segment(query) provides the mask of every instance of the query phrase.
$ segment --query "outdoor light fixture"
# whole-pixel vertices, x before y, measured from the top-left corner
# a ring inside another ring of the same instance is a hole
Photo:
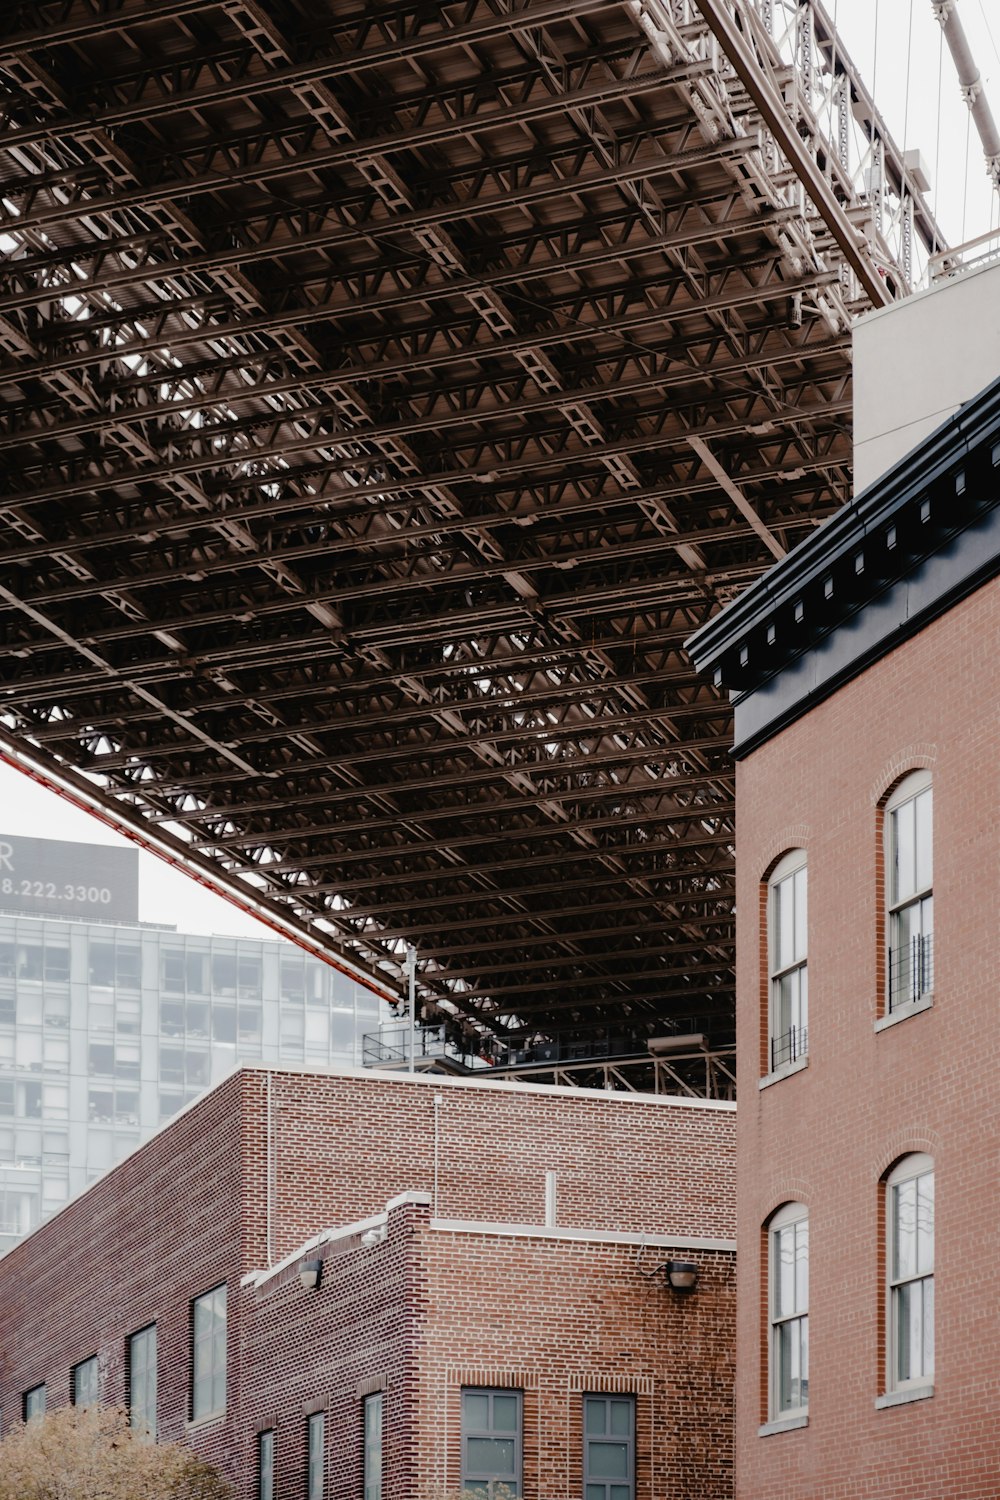
[[[323,1265],[323,1261],[317,1258],[304,1261],[299,1267],[299,1278],[304,1290],[318,1290],[321,1282]]]
[[[680,1294],[686,1294],[692,1292],[696,1287],[698,1276],[698,1269],[695,1263],[689,1261],[672,1259],[666,1262],[664,1269],[668,1283],[673,1290]]]

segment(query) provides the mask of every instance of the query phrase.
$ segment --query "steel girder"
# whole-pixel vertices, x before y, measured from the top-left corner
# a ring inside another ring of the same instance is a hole
[[[172,857],[224,878],[292,931],[393,981],[405,940],[417,940],[425,1004],[497,1027],[618,1024],[641,1038],[682,1018],[723,1035],[730,1024],[733,800],[727,706],[694,675],[681,647],[687,634],[848,496],[850,314],[878,290],[868,268],[886,247],[843,242],[850,204],[842,175],[819,159],[799,100],[795,143],[774,111],[779,58],[753,26],[734,47],[734,70],[693,0],[469,0],[432,6],[284,0],[22,0],[0,17],[0,72],[7,86],[0,128],[0,468],[5,476],[0,591],[5,739],[130,828],[161,830]],[[713,0],[707,19],[726,38],[744,0]]]

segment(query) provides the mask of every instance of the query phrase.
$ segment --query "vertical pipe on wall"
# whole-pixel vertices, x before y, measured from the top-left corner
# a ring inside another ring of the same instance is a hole
[[[432,1217],[439,1217],[439,1172],[441,1117],[441,1107],[443,1103],[443,1096],[439,1091],[433,1095],[434,1115],[433,1174]]]
[[[273,1267],[273,1240],[272,1236],[273,1222],[272,1196],[273,1190],[273,1154],[272,1131],[273,1108],[272,1091],[272,1073],[268,1071],[266,1077],[266,1154],[265,1173],[266,1177],[265,1204],[266,1254],[268,1268]]]

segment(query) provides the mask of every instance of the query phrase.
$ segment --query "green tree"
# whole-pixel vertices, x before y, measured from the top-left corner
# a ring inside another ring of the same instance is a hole
[[[129,1426],[127,1414],[122,1408],[68,1406],[14,1428],[0,1444],[0,1500],[230,1500],[232,1490],[215,1469],[189,1450],[175,1444],[151,1443]]]

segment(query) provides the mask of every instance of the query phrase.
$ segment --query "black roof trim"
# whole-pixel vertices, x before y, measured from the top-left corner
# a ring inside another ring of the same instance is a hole
[[[972,526],[1000,502],[1000,378],[967,403],[869,487],[774,566],[734,602],[688,639],[686,646],[698,670],[713,673],[716,684],[730,689],[737,702],[803,655],[940,550],[948,540]],[[970,576],[952,590],[955,598],[986,580],[970,560]],[[1000,571],[1000,560],[990,570]]]

